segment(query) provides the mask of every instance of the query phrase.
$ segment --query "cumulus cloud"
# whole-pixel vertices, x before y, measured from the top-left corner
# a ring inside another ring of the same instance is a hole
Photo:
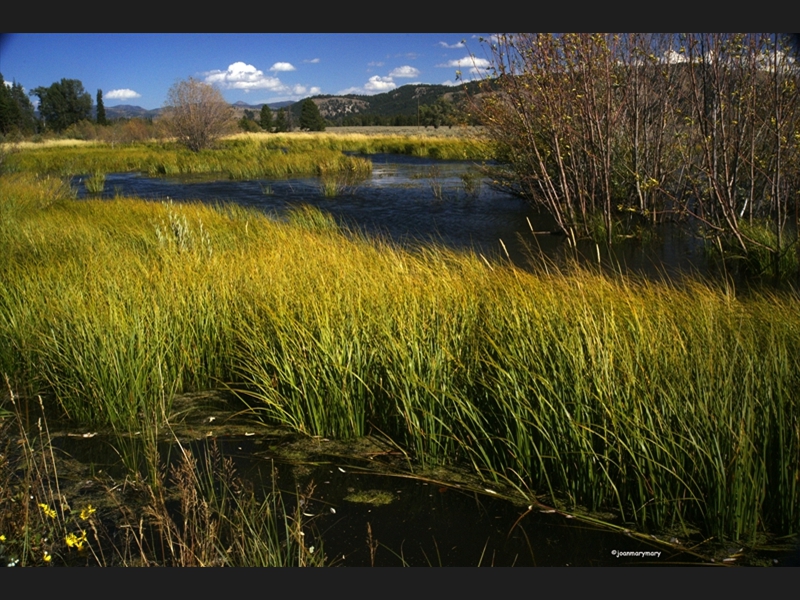
[[[396,88],[397,87],[391,76],[385,77],[376,76],[370,78],[368,82],[362,87],[352,87],[338,92],[337,95],[357,94],[362,95],[372,95],[388,91]]]
[[[445,64],[436,65],[437,67],[454,68],[460,69],[463,68],[469,68],[469,73],[475,75],[481,75],[485,73],[490,66],[491,63],[487,59],[468,56],[463,58],[449,61]]]
[[[205,82],[213,85],[217,85],[223,88],[244,90],[246,93],[252,90],[267,90],[284,100],[295,100],[308,95],[316,95],[321,93],[321,88],[314,86],[309,86],[298,84],[289,85],[284,83],[277,77],[268,75],[254,66],[243,62],[237,62],[230,65],[225,71],[216,70],[205,73]],[[296,69],[288,63],[275,63],[271,70],[291,71]],[[276,97],[270,101],[277,101]]]
[[[280,89],[283,85],[278,78],[265,75],[262,71],[253,66],[240,61],[232,64],[225,71],[217,70],[210,71],[206,73],[205,82],[211,84],[215,84],[228,89],[241,89],[247,91],[254,89],[266,89],[273,90]]]
[[[404,66],[398,67],[391,71],[389,75],[390,78],[396,77],[401,78],[411,78],[418,77],[420,73],[419,70],[411,66]]]
[[[141,95],[133,90],[125,88],[127,89],[117,89],[107,92],[104,96],[105,99],[120,100],[128,100],[141,97]]]
[[[463,41],[453,44],[448,44],[443,41],[438,42],[438,44],[443,47],[449,49],[457,49],[465,47],[465,42]]]
[[[322,89],[316,86],[308,87],[301,84],[296,84],[293,86],[291,86],[290,91],[292,96],[310,96],[319,95]]]
[[[364,87],[366,90],[378,92],[384,92],[395,88],[396,86],[391,77],[381,77],[376,75],[376,76],[371,77]]]
[[[490,67],[490,62],[486,59],[468,56],[460,59],[452,60],[445,64],[436,65],[442,67],[453,67],[458,68],[469,67],[483,69]]]
[[[665,52],[660,62],[668,64],[673,64],[684,63],[688,61],[686,56],[674,50],[670,50]]]
[[[295,67],[290,63],[286,62],[277,62],[272,65],[272,67],[268,70],[276,72],[281,72],[296,71]]]

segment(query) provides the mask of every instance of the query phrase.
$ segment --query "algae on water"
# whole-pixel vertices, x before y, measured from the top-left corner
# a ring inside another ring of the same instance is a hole
[[[395,500],[395,496],[389,492],[380,490],[364,490],[362,491],[354,492],[345,497],[344,500],[349,502],[365,504],[370,504],[374,506],[378,506],[387,505],[391,503]]]

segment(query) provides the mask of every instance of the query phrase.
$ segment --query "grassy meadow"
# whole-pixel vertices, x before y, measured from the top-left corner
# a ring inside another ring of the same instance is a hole
[[[132,198],[78,201],[56,174],[128,170],[209,169],[236,177],[264,177],[283,160],[308,160],[312,172],[340,150],[391,152],[408,140],[319,135],[232,140],[215,153],[191,155],[153,144],[113,150],[90,146],[23,151],[8,157],[11,172],[0,179],[0,366],[17,393],[30,397],[41,394],[45,404],[79,424],[126,433],[169,422],[176,393],[231,386],[264,419],[309,435],[348,439],[380,430],[422,465],[465,463],[489,481],[500,481],[561,508],[614,509],[646,531],[699,528],[708,535],[754,543],[762,533],[793,535],[800,524],[800,304],[794,294],[752,293],[743,298],[702,282],[645,282],[579,269],[529,273],[437,247],[412,252],[341,229],[328,214],[297,206],[284,223],[236,206],[160,203]],[[426,141],[419,153],[486,152],[480,142]]]

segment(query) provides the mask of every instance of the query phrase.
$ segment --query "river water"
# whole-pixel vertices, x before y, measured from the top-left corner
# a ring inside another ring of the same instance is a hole
[[[288,207],[300,204],[311,205],[330,213],[343,225],[405,245],[435,243],[463,251],[475,251],[490,260],[509,260],[519,267],[529,268],[542,261],[542,256],[558,261],[569,253],[566,237],[546,233],[556,229],[552,218],[535,210],[527,201],[493,188],[481,177],[476,164],[465,161],[444,161],[390,154],[368,155],[374,164],[371,177],[331,198],[325,197],[319,177],[270,180],[234,180],[191,177],[179,178],[153,178],[134,173],[107,174],[103,197],[128,196],[162,200],[169,198],[176,201],[231,202],[255,208],[279,217]],[[613,269],[659,278],[706,271],[706,262],[701,242],[671,226],[656,227],[654,240],[645,245],[632,241],[618,245],[613,250],[597,247],[592,243],[580,243],[579,250],[590,262],[596,262],[599,254],[603,263]],[[80,176],[72,181],[80,197],[88,196]]]

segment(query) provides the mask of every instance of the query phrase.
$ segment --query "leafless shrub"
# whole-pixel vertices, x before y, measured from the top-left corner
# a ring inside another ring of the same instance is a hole
[[[765,221],[775,234],[775,257],[785,251],[782,232],[792,214],[796,221],[800,158],[800,95],[798,91],[798,65],[780,36],[769,34],[509,34],[499,36],[488,45],[492,68],[481,93],[473,98],[473,108],[499,146],[504,166],[493,173],[496,184],[519,193],[550,212],[561,229],[572,237],[597,233],[597,215],[602,215],[603,235],[610,242],[620,214],[636,214],[652,223],[663,217],[692,215],[711,230],[734,239],[743,250],[762,243],[747,237],[739,226],[742,219]]]
[[[193,78],[178,82],[169,89],[163,118],[171,134],[192,151],[199,151],[209,147],[221,136],[232,131],[236,127],[232,109],[218,90],[212,86]]]

